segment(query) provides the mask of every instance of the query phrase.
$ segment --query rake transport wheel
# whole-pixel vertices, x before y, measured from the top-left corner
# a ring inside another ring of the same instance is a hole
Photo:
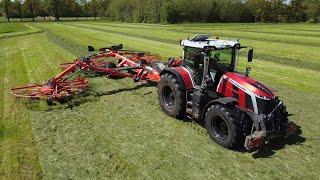
[[[185,92],[184,92],[179,89],[180,85],[177,79],[174,75],[167,73],[162,76],[157,86],[158,90],[158,97],[160,105],[163,111],[170,116],[174,117],[175,118],[184,118],[184,117],[186,113],[186,105]]]
[[[231,110],[228,108],[222,105],[216,104],[218,105],[213,105],[207,110],[205,118],[205,125],[208,133],[211,139],[212,139],[217,143],[222,146],[229,149],[235,149],[241,147],[241,145],[243,145],[244,140],[243,135],[242,135],[240,126],[237,122],[237,120],[232,114]]]

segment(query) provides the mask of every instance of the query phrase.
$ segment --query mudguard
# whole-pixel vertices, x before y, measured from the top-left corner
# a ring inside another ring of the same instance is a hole
[[[207,103],[202,111],[202,117],[204,117],[207,109],[212,105],[215,104],[221,104],[226,105],[232,103],[237,102],[238,99],[231,97],[222,97],[224,98],[220,98],[212,100]]]
[[[182,67],[172,67],[168,68],[165,68],[162,72],[161,70],[160,76],[162,76],[164,74],[168,73],[172,74],[176,76],[178,80],[180,85],[180,89],[183,91],[185,91],[190,90],[194,88],[194,84],[191,77],[190,73],[186,68]]]

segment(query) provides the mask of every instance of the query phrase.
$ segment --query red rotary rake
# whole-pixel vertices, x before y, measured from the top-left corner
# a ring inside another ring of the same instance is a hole
[[[111,78],[123,78],[128,77],[133,78],[135,82],[144,80],[148,81],[157,82],[160,80],[160,70],[166,67],[160,62],[161,58],[159,55],[153,55],[149,53],[139,52],[134,51],[122,50],[123,47],[121,43],[120,45],[104,48],[99,48],[98,53],[85,57],[78,58],[72,63],[59,64],[64,70],[60,74],[43,84],[30,84],[25,86],[12,88],[11,92],[14,96],[19,97],[33,99],[46,99],[50,102],[55,101],[59,101],[74,94],[84,91],[88,85],[88,81],[81,77],[73,78],[80,71],[90,72],[105,75]],[[117,59],[117,64],[104,60],[107,58]],[[94,51],[93,46],[88,46],[88,51]]]

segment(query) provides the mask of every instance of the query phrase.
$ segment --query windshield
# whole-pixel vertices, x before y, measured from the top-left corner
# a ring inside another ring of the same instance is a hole
[[[210,61],[214,61],[215,63],[222,64],[229,66],[232,64],[232,55],[233,49],[231,48],[226,49],[214,50],[210,52]]]

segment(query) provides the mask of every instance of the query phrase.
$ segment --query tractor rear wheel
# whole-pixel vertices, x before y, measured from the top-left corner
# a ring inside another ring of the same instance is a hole
[[[181,91],[180,89],[180,85],[177,79],[174,75],[167,73],[162,76],[157,86],[158,88],[158,95],[159,103],[163,111],[170,116],[174,117],[175,118],[184,118],[184,117],[186,113],[186,105],[185,92]]]
[[[243,145],[244,140],[242,137],[240,125],[237,123],[237,119],[232,115],[232,111],[228,108],[223,105],[217,104],[213,105],[207,110],[205,118],[205,125],[208,133],[211,139],[212,139],[217,143],[222,146],[229,149],[234,149],[240,147],[240,145]]]

